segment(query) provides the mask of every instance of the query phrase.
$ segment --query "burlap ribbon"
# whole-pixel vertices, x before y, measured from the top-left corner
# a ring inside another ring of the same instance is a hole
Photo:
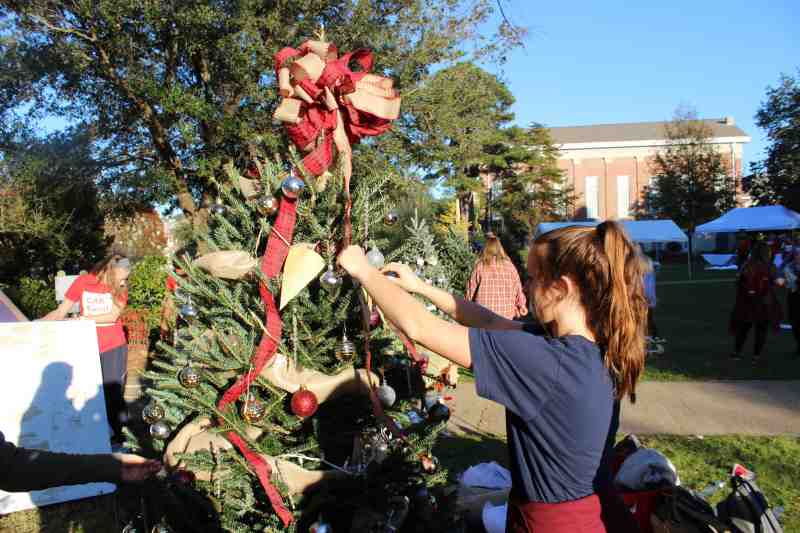
[[[350,220],[352,204],[348,185],[352,174],[352,145],[364,137],[379,135],[387,131],[399,115],[400,99],[391,79],[372,74],[373,58],[371,51],[362,49],[339,56],[335,45],[324,41],[306,41],[297,49],[285,47],[275,55],[276,75],[282,100],[273,117],[283,123],[292,142],[306,154],[303,160],[304,168],[313,176],[320,176],[330,168],[334,159],[334,147],[342,159],[344,171],[345,204],[344,225],[344,246],[351,244],[352,226]],[[359,65],[360,71],[351,70],[350,63]]]

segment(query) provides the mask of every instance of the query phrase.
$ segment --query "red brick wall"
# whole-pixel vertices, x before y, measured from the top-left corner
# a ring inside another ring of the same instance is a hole
[[[562,159],[558,161],[559,168],[563,170],[567,185],[572,186],[576,197],[575,206],[575,217],[586,217],[585,176],[597,176],[599,192],[599,219],[617,218],[619,212],[617,204],[617,176],[625,175],[629,176],[629,184],[630,216],[633,216],[633,206],[642,201],[645,189],[649,184],[650,179],[654,174],[652,167],[652,157],[644,158],[624,157],[617,158],[587,158],[578,160]],[[741,159],[736,159],[736,166],[737,185],[740,185],[741,173]],[[726,169],[730,169],[730,155],[723,155],[723,164]]]

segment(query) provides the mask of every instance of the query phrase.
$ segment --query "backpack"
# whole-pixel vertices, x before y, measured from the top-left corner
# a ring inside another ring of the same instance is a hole
[[[747,480],[735,474],[731,479],[732,493],[724,500],[717,505],[717,513],[720,518],[733,525],[735,533],[782,533],[783,529],[774,514],[765,497],[754,481]]]
[[[769,270],[761,265],[751,265],[744,269],[742,276],[744,287],[748,295],[755,298],[762,298],[768,295],[771,282]]]
[[[703,499],[690,491],[677,485],[665,492],[660,503],[651,516],[651,522],[653,533],[738,533],[715,515],[714,509]]]

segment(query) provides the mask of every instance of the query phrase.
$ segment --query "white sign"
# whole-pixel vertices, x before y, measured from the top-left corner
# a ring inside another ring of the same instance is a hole
[[[58,452],[91,454],[110,453],[110,429],[107,422],[103,392],[96,329],[93,321],[0,323],[0,388],[2,392],[3,408],[0,412],[0,430],[4,433],[6,440],[22,447]],[[0,490],[0,515],[46,505],[111,493],[117,488],[111,483],[93,483],[82,485],[60,487],[27,493],[7,493]]]
[[[55,279],[55,295],[56,301],[60,304],[65,298],[65,294],[73,283],[79,276],[75,275],[65,276],[67,275],[57,275]],[[80,310],[79,304],[76,302],[69,311],[71,313],[78,314]],[[40,317],[32,317],[36,319]]]

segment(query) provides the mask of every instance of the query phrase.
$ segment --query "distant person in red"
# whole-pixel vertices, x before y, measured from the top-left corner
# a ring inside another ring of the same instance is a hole
[[[737,237],[738,241],[737,246],[737,255],[736,264],[740,268],[744,265],[747,260],[749,256],[751,244],[751,240],[745,231],[740,231]]]
[[[781,311],[774,288],[783,286],[785,280],[780,277],[772,261],[770,247],[764,241],[757,241],[753,246],[748,260],[740,269],[736,285],[736,299],[730,322],[730,332],[735,338],[735,347],[731,359],[739,359],[750,330],[755,328],[755,340],[753,356],[753,363],[759,363],[764,348],[770,323],[777,326],[781,318]]]
[[[160,336],[163,341],[171,341],[176,319],[176,308],[174,294],[178,287],[177,279],[172,274],[168,274],[166,281],[166,292],[163,299],[160,323]],[[176,267],[175,275],[182,278],[185,274],[182,269]]]
[[[112,255],[93,266],[88,274],[80,275],[66,292],[64,300],[58,308],[44,316],[41,320],[64,320],[70,309],[77,301],[80,305],[80,315],[77,319],[90,319],[96,322],[104,391],[107,413],[113,433],[111,441],[122,442],[121,428],[126,409],[123,394],[126,376],[128,351],[127,342],[120,317],[127,304],[127,281],[130,271],[130,263],[128,259],[119,255]]]
[[[517,269],[506,253],[500,241],[492,232],[486,235],[486,243],[480,257],[475,266],[467,285],[465,298],[482,306],[507,319],[512,319],[526,315],[528,311],[526,298]]]

